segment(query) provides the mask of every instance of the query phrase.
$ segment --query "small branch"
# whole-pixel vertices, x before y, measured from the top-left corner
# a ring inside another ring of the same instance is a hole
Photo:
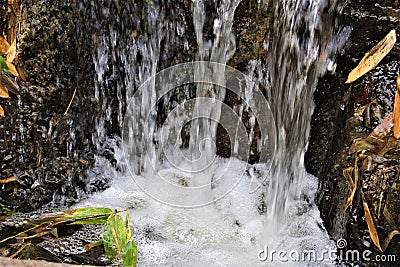
[[[70,107],[72,103],[76,93],[77,89],[77,87],[75,87],[74,92],[67,108],[64,114],[64,117],[66,115],[69,110]]]
[[[23,244],[16,252],[9,257],[12,259],[19,255],[26,247],[31,245],[31,243],[29,242],[24,244]]]
[[[47,223],[48,222],[45,222],[39,225],[36,225],[33,227],[23,231],[17,234],[6,238],[0,241],[0,243],[6,242],[7,241],[13,238],[19,237],[21,235],[26,233],[30,231],[32,231],[38,228]]]

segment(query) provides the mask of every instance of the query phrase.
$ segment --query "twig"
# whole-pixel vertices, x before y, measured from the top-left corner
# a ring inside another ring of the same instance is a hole
[[[34,230],[38,228],[47,223],[49,222],[45,222],[43,223],[42,223],[38,225],[36,225],[33,227],[23,231],[17,234],[6,238],[0,241],[0,243],[2,243],[9,240],[13,238],[15,238],[30,231]]]
[[[24,244],[16,251],[16,252],[9,257],[9,258],[13,259],[14,258],[23,251],[26,247],[31,245],[31,243],[29,242]]]
[[[77,87],[75,87],[74,92],[67,108],[64,114],[64,117],[66,115],[72,103],[76,93],[77,89]]]

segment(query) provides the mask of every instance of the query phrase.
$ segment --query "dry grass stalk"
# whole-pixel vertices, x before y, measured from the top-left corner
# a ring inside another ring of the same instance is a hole
[[[347,79],[346,83],[351,83],[353,82],[377,66],[382,59],[390,52],[394,45],[396,41],[396,34],[395,30],[392,30],[376,45],[369,51],[365,55],[361,60],[356,68],[351,71]]]

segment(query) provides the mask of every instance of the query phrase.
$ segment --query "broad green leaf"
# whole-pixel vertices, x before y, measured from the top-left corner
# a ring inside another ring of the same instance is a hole
[[[126,237],[127,240],[130,240],[132,237],[132,235],[130,227],[130,219],[128,211],[126,214],[125,221]]]
[[[124,255],[124,259],[123,261],[124,267],[135,267],[137,262],[137,247],[135,243],[131,240],[127,243],[127,244]]]
[[[77,219],[77,220],[71,223],[68,224],[70,225],[80,225],[97,224],[101,224],[105,223],[109,215],[99,215],[99,216],[92,218]]]
[[[0,204],[0,214],[2,215],[9,216],[13,214],[13,212],[3,204],[1,202]]]
[[[137,256],[137,251],[136,244],[132,240],[132,234],[130,228],[129,216],[128,212],[124,220],[122,216],[118,214],[112,214],[108,219],[104,228],[103,236],[104,244],[104,248],[107,256],[111,259],[117,259],[122,260],[126,267],[136,266]]]
[[[2,71],[8,75],[9,75],[7,62],[6,61],[3,57],[4,56],[0,56],[0,63],[1,71]]]
[[[115,217],[115,234],[116,234],[114,238],[115,238],[116,242],[118,242],[121,249],[122,250],[126,247],[127,241],[126,234],[126,230],[125,226],[124,221],[121,215],[117,214],[113,217]]]
[[[72,220],[74,221],[70,224],[96,224],[105,223],[108,217],[113,213],[111,209],[107,208],[79,208],[77,209],[63,212],[68,215],[56,219],[56,222],[59,222]]]
[[[115,224],[113,222],[113,217],[116,217],[113,213],[107,221],[103,231],[103,235],[104,247],[106,255],[111,259],[115,259],[117,257],[118,253],[117,245],[116,245],[113,233],[113,229]]]

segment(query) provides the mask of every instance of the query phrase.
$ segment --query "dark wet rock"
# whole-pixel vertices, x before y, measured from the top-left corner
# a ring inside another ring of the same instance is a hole
[[[249,61],[264,57],[266,54],[265,44],[268,37],[268,27],[270,27],[272,22],[271,15],[271,4],[266,7],[265,5],[261,5],[254,1],[244,0],[241,1],[236,10],[232,29],[236,38],[236,51],[232,58],[228,63],[231,66],[243,72],[246,72],[248,67]]]
[[[369,134],[393,109],[395,86],[395,79],[400,71],[399,41],[389,55],[384,58],[379,66],[355,82],[351,86],[344,84],[348,74],[369,49],[384,37],[390,30],[395,29],[399,40],[400,24],[398,13],[400,9],[399,3],[391,1],[359,1],[353,0],[345,7],[342,15],[344,25],[350,25],[352,29],[351,36],[346,45],[344,53],[337,60],[337,73],[333,75],[327,75],[321,78],[315,95],[316,108],[313,117],[310,144],[306,156],[306,162],[307,170],[321,179],[321,187],[317,201],[326,227],[334,239],[345,238],[349,244],[345,249],[372,250],[375,255],[378,251],[371,240],[365,219],[360,191],[356,195],[352,206],[344,213],[345,204],[349,195],[349,186],[343,175],[343,170],[354,165],[355,161],[353,155],[349,150],[354,141],[366,138]],[[372,150],[370,154],[358,166],[363,171],[358,186],[363,192],[373,215],[381,216],[378,222],[378,232],[382,242],[390,230],[389,226],[382,221],[383,214],[377,213],[376,194],[387,200],[394,218],[400,212],[394,208],[399,204],[391,197],[397,195],[398,172],[399,161],[390,159],[389,154],[383,158],[377,159]],[[395,254],[399,259],[398,248],[400,239],[395,236],[384,254]],[[393,168],[393,172],[386,172],[386,180],[381,180],[384,168]],[[394,152],[393,157],[398,158],[400,153]]]
[[[235,53],[232,58],[228,61],[228,65],[246,74],[249,72],[249,62],[253,60],[264,59],[265,61],[266,53],[265,44],[268,37],[268,28],[271,23],[271,5],[266,6],[252,1],[242,0],[236,10],[232,30],[236,38],[236,48]],[[246,105],[243,106],[244,111],[241,119],[249,136],[252,135],[252,141],[248,151],[240,151],[236,156],[233,150],[234,144],[231,144],[229,134],[220,124],[217,129],[217,136],[216,140],[217,148],[217,154],[223,157],[227,157],[234,156],[251,163],[258,162],[260,155],[258,151],[257,144],[261,134],[257,120],[256,119],[254,127],[251,126],[250,119],[252,115],[251,110],[246,110]],[[228,88],[224,102],[237,113],[244,101]],[[247,143],[247,140],[238,140],[239,144]],[[245,149],[246,146],[240,146],[238,150]],[[265,87],[260,89],[265,95]],[[228,125],[237,125],[235,121]],[[253,128],[253,133],[250,132]]]
[[[74,1],[66,1],[51,3],[47,1],[22,1],[25,8],[21,20],[21,31],[18,37],[18,57],[29,73],[30,79],[26,81],[18,80],[21,89],[18,95],[12,95],[9,99],[0,101],[7,115],[0,119],[0,148],[1,179],[16,176],[22,182],[11,182],[3,185],[0,194],[0,201],[13,209],[26,211],[34,210],[51,201],[71,203],[94,190],[104,189],[105,180],[99,188],[91,185],[90,175],[86,172],[93,162],[93,151],[90,141],[90,133],[94,129],[93,117],[82,117],[82,113],[91,105],[90,98],[83,97],[89,92],[91,76],[86,73],[82,74],[80,68],[79,51],[77,50],[76,25],[79,19],[77,8]],[[80,87],[68,114],[64,115],[76,85]],[[84,76],[89,82],[79,78]]]
[[[124,112],[126,102],[113,100],[118,99],[116,87],[124,83],[125,75],[134,75],[125,69],[123,59],[119,54],[127,54],[132,38],[145,32],[147,27],[146,16],[149,1],[129,2],[120,2],[105,0],[94,4],[89,1],[58,1],[54,3],[43,0],[26,0],[22,1],[24,7],[21,22],[22,30],[18,37],[18,57],[25,66],[30,77],[28,81],[18,81],[22,89],[19,94],[1,102],[7,116],[0,119],[0,147],[1,179],[17,175],[23,183],[12,182],[3,186],[0,192],[0,201],[17,210],[33,210],[50,201],[71,203],[94,191],[104,189],[110,178],[88,172],[94,161],[94,154],[104,157],[115,163],[113,145],[119,139],[120,131],[119,111]],[[175,28],[171,28],[163,38],[160,56],[160,69],[182,61],[191,61],[194,55],[183,47],[186,36],[181,35]],[[108,57],[109,66],[104,77],[108,89],[95,96],[95,70],[94,57],[97,53],[96,46],[103,41],[110,47],[114,44],[115,50]],[[193,28],[190,13],[190,1],[168,2],[154,3],[168,12],[165,27],[176,27],[167,21],[171,19]],[[100,135],[93,138],[98,118],[104,118],[104,130]],[[68,113],[64,115],[75,88],[77,92]],[[194,47],[194,35],[189,40],[188,46]],[[118,42],[114,43],[111,32],[118,35]],[[137,54],[138,63],[143,55]],[[99,38],[106,35],[104,41]],[[127,94],[124,89],[121,94]],[[111,115],[105,116],[108,111]]]
[[[8,25],[7,20],[8,22],[7,4],[8,0],[1,0],[0,3],[0,34],[2,35],[6,32]]]
[[[69,235],[64,237],[54,238],[40,242],[36,246],[45,250],[54,257],[61,259],[65,262],[65,259],[70,259],[70,262],[98,265],[105,265],[110,262],[104,255],[104,250],[102,246],[99,246],[89,250],[84,246],[102,239],[102,233],[104,225],[86,225]]]

